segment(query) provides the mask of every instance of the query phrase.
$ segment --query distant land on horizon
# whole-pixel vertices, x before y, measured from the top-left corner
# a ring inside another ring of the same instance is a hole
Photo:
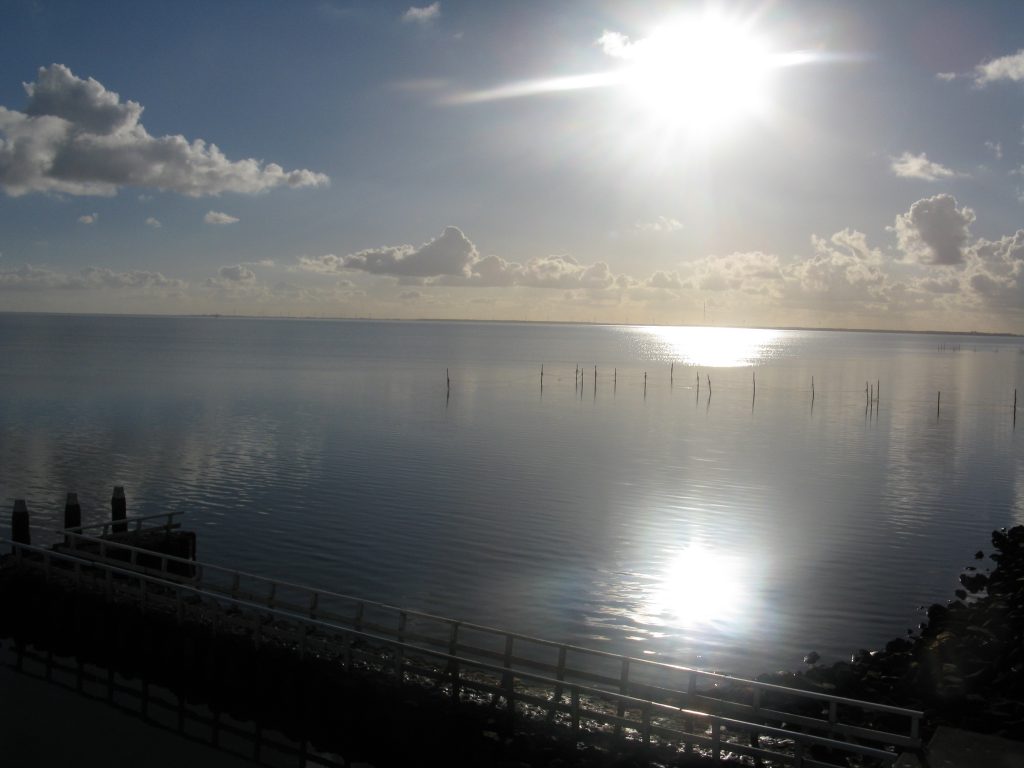
[[[1,315],[128,317],[236,319],[259,320],[302,320],[364,322],[420,322],[482,324],[611,326],[642,327],[719,328],[736,328],[754,330],[800,331],[814,331],[856,333],[871,333],[1023,338],[1024,334],[1009,332],[961,331],[932,329],[920,330],[889,328],[855,328],[808,326],[764,326],[645,323],[614,323],[595,321],[523,320],[470,319],[456,318],[416,318],[274,315],[259,315],[208,313],[201,314],[143,313],[24,312],[20,311],[0,310]]]

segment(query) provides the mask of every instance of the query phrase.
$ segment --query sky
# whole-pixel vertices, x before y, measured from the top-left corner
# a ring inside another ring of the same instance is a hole
[[[457,1],[267,0],[95,3],[7,0],[0,13],[0,311],[26,311],[511,320],[1024,332],[1024,2],[781,0],[750,2]]]

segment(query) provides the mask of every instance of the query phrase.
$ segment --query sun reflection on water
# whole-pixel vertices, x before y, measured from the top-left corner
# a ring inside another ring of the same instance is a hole
[[[701,627],[712,627],[735,635],[749,610],[751,580],[745,562],[738,557],[698,544],[692,544],[666,561],[665,566],[644,596],[636,618],[642,624],[669,629],[686,630]]]
[[[639,329],[649,336],[658,356],[679,360],[687,364],[706,367],[738,367],[758,364],[773,356],[776,345],[786,336],[784,331],[750,328],[649,326]]]

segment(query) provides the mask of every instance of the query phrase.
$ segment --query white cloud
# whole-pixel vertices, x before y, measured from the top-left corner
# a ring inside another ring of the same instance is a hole
[[[634,228],[640,231],[656,233],[668,233],[682,230],[684,226],[680,221],[674,218],[665,216],[658,216],[657,218],[649,221],[639,221],[634,224]]]
[[[996,159],[1002,159],[1003,155],[1002,147],[1000,142],[986,141],[984,146],[991,151],[992,151]]]
[[[242,264],[222,267],[218,272],[219,278],[236,283],[251,283],[255,282],[256,277],[254,272]]]
[[[299,187],[327,185],[328,176],[305,169],[286,171],[279,165],[252,159],[229,161],[217,146],[198,139],[191,141],[180,135],[152,137],[139,121],[144,107],[131,100],[122,102],[119,95],[93,79],[79,79],[63,64],[40,67],[36,82],[24,84],[29,100],[24,113],[0,106],[0,186],[9,197],[38,192],[112,196],[123,186],[167,190],[194,197],[233,192],[252,194],[280,186]]]
[[[601,36],[596,42],[602,49],[605,54],[614,58],[629,59],[635,55],[636,43],[631,42],[627,36],[617,32],[605,30]]]
[[[145,221],[146,225],[154,229],[162,227],[162,223],[154,217],[148,217]]]
[[[411,245],[387,246],[362,251],[341,257],[330,254],[315,258],[299,257],[300,268],[307,271],[331,274],[347,270],[365,271],[372,274],[419,278],[446,276],[469,276],[469,265],[479,258],[475,245],[457,227],[448,226],[440,236],[417,248]]]
[[[957,79],[958,75],[952,72],[942,72],[936,74],[936,78],[944,81],[949,82]]]
[[[977,85],[983,86],[989,83],[1004,80],[1018,82],[1024,80],[1024,48],[1016,53],[991,60],[977,66],[974,72],[974,80]]]
[[[208,224],[219,225],[224,225],[236,223],[240,220],[239,219],[228,214],[211,210],[204,215],[204,222]]]
[[[97,213],[83,215],[78,217],[77,222],[83,224],[88,225],[92,225],[97,221],[99,217]]]
[[[440,2],[434,2],[429,5],[421,7],[411,6],[402,14],[401,21],[408,23],[416,23],[425,24],[433,21],[440,17],[441,11],[441,6]]]
[[[890,158],[890,168],[898,177],[919,179],[927,181],[935,181],[945,178],[951,178],[959,175],[954,171],[940,164],[929,160],[924,152],[916,156],[909,152],[905,152],[897,158]]]
[[[972,246],[968,253],[964,277],[970,287],[986,304],[1019,312],[1024,311],[1024,230],[1018,230],[1014,235],[1004,237],[996,241],[981,239]]]
[[[498,287],[524,286],[542,288],[583,289],[594,291],[606,290],[615,286],[617,278],[603,261],[585,265],[569,255],[551,255],[534,258],[524,264],[506,260],[496,255],[480,256],[476,245],[457,227],[448,226],[440,236],[417,248],[411,245],[389,246],[366,250],[344,256],[329,254],[318,257],[299,257],[299,270],[326,274],[338,274],[350,270],[395,277],[402,282],[457,286]]]
[[[960,264],[964,259],[964,250],[969,238],[969,226],[976,218],[973,210],[967,207],[957,208],[957,200],[946,193],[915,202],[907,213],[898,215],[894,225],[890,229],[896,233],[901,250],[909,256],[925,263],[945,265]]]
[[[55,289],[64,290],[124,289],[150,292],[155,291],[178,291],[185,288],[187,284],[180,280],[168,278],[160,273],[138,270],[119,272],[107,268],[87,267],[76,273],[67,273],[30,265],[25,265],[19,268],[8,270],[0,270],[0,290],[34,291]]]

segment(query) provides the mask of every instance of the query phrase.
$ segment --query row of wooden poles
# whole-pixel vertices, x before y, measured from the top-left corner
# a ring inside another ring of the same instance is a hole
[[[30,525],[30,518],[27,502],[23,499],[16,499],[13,506],[11,530],[13,543],[31,544]],[[110,502],[111,508],[112,533],[122,533],[127,531],[127,522],[119,522],[127,519],[127,505],[124,486],[114,486]],[[81,506],[78,499],[77,493],[69,492],[66,497],[64,512],[64,529],[70,529],[81,534],[82,518]]]
[[[865,381],[865,388],[866,408],[876,409],[880,402],[880,379],[873,384]],[[577,363],[573,387],[582,393],[585,369]],[[1015,387],[1012,412],[1014,425],[1016,421],[1017,403],[1017,391]],[[451,381],[449,371],[446,367],[446,374],[447,396],[451,395]],[[598,375],[598,367],[595,363],[593,370],[594,390],[596,394]],[[752,397],[756,397],[756,371],[752,371]],[[540,389],[544,388],[544,364],[540,365]],[[937,391],[937,415],[941,414],[941,391]],[[646,398],[647,391],[647,370],[643,374],[643,393]],[[617,391],[617,368],[613,368],[613,391]],[[813,404],[815,396],[815,383],[813,375],[811,381],[811,399]],[[674,386],[674,362],[670,366],[670,386]],[[696,386],[698,398],[701,384],[699,371],[696,375]],[[710,376],[706,375],[709,398],[711,394],[711,385]]]

